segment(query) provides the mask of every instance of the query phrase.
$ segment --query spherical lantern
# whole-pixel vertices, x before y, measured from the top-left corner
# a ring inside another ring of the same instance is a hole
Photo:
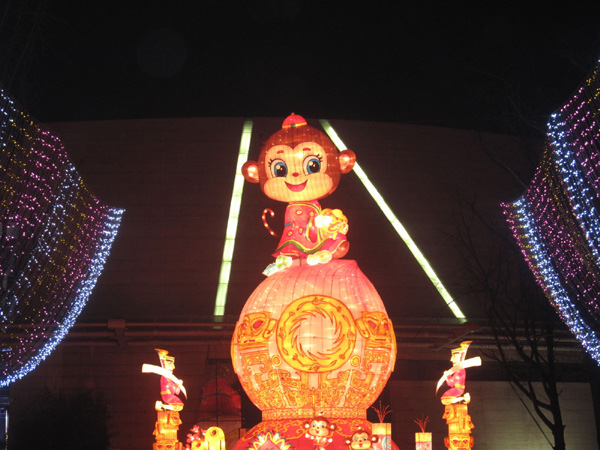
[[[256,289],[247,301],[235,329],[232,342],[232,361],[241,383],[249,397],[262,412],[263,426],[282,433],[281,423],[269,425],[265,422],[294,420],[298,423],[323,416],[332,422],[353,420],[354,426],[366,427],[366,410],[379,396],[393,369],[396,356],[396,342],[391,321],[376,290],[354,261],[340,259],[321,265],[300,264],[266,278]]]

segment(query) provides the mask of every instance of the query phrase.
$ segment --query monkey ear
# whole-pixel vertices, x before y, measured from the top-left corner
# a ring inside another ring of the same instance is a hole
[[[255,183],[259,183],[258,163],[254,161],[247,161],[242,168],[242,173],[245,179],[250,182]]]
[[[351,150],[344,150],[339,153],[338,157],[340,164],[340,171],[343,173],[347,173],[352,170],[354,166],[356,161],[356,157],[355,153]]]

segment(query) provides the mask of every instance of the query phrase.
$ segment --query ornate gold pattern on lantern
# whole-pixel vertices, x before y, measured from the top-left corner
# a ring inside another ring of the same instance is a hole
[[[255,405],[263,411],[263,417],[275,418],[298,417],[312,417],[317,413],[345,417],[364,417],[367,409],[378,396],[387,381],[395,363],[396,342],[392,326],[378,294],[353,260],[333,260],[326,265],[302,265],[276,273],[264,280],[250,297],[236,326],[232,342],[232,359],[241,383]],[[332,284],[328,278],[332,273],[336,273],[337,282]]]

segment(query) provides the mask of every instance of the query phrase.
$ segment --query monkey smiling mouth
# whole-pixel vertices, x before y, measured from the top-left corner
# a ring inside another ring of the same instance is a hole
[[[306,186],[307,180],[302,183],[298,184],[291,184],[287,182],[285,182],[285,183],[288,188],[289,189],[294,192],[299,192],[303,190]]]

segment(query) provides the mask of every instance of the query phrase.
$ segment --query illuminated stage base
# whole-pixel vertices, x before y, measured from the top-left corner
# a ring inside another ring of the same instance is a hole
[[[269,420],[262,422],[250,430],[237,442],[234,449],[269,450],[308,450],[341,449],[352,450],[351,444],[347,442],[358,429],[365,430],[370,436],[373,423],[363,419],[339,419],[331,419],[331,423],[336,427],[326,438],[319,442],[311,436],[307,437],[306,420],[299,419],[291,420]],[[398,448],[392,441],[390,436],[380,438],[377,442],[372,444],[373,450],[397,450]],[[371,445],[367,445],[364,449],[369,449]]]

